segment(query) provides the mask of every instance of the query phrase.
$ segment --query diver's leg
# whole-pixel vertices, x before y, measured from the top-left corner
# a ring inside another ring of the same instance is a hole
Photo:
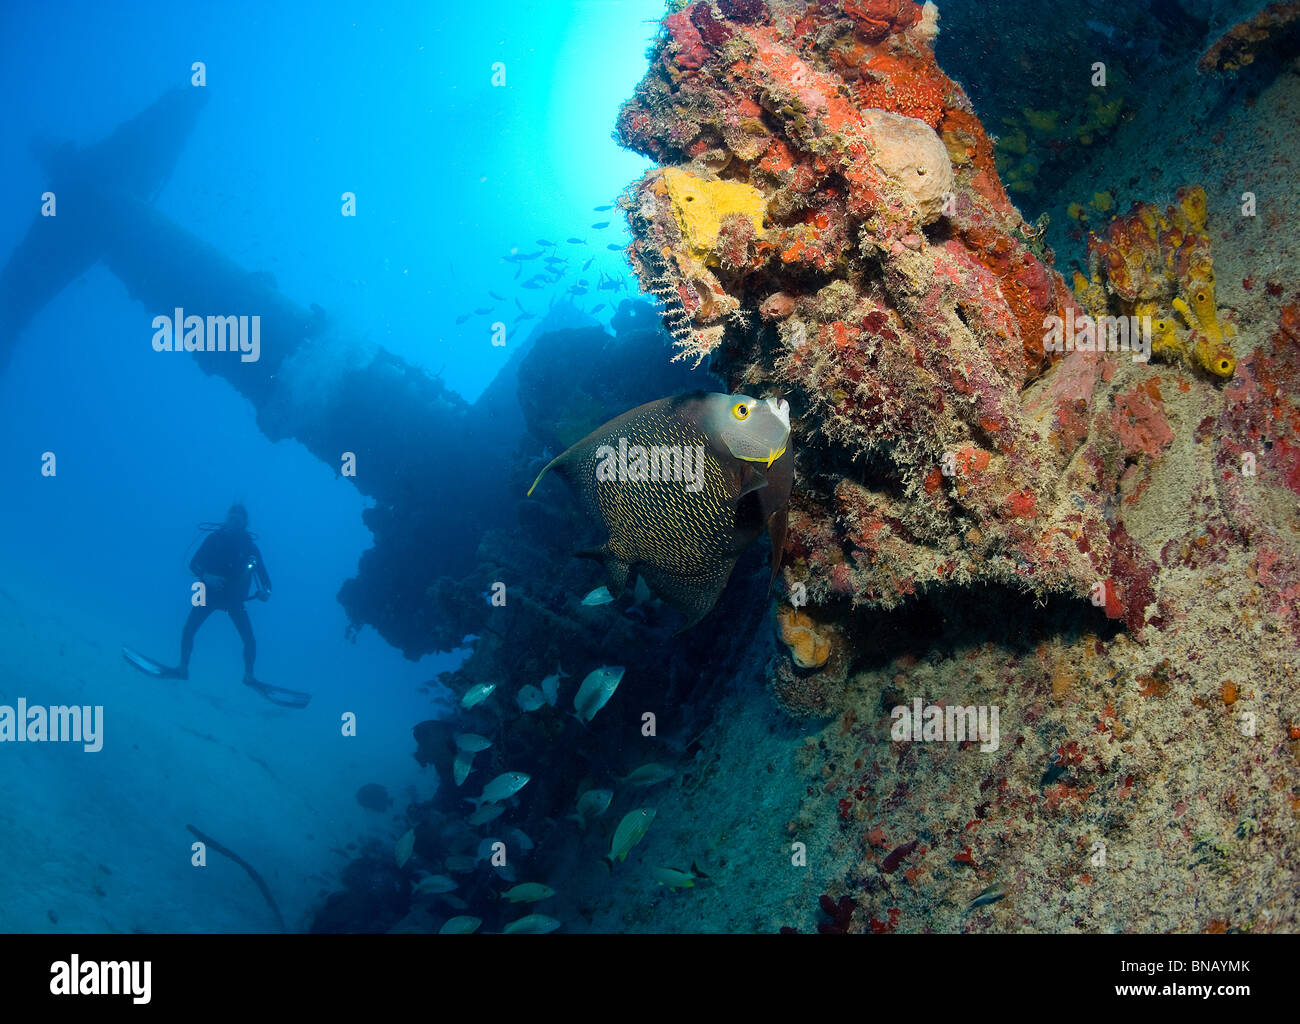
[[[188,679],[188,667],[192,652],[196,633],[213,609],[207,606],[197,606],[192,608],[183,628],[181,642],[181,658],[179,666],[164,673],[165,677],[169,678]]]
[[[244,606],[241,604],[227,609],[243,643],[243,652],[245,671],[244,682],[254,681],[254,665],[256,654],[256,642],[248,614]]]

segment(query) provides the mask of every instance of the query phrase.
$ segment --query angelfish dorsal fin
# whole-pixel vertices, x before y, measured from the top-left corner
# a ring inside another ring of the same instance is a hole
[[[545,475],[550,470],[568,454],[567,451],[553,459],[541,470],[526,493],[526,497],[529,497]]]

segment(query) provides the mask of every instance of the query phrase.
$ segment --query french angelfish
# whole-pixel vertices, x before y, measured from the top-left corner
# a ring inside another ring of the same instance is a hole
[[[793,470],[788,402],[737,395],[695,392],[646,403],[608,422],[552,460],[539,474],[528,494],[552,468],[570,483],[586,513],[607,537],[599,547],[579,554],[603,561],[609,580],[609,592],[616,598],[622,594],[633,566],[655,594],[686,618],[684,629],[694,625],[716,604],[742,551],[766,529],[772,538],[772,580],[776,577],[784,547]]]

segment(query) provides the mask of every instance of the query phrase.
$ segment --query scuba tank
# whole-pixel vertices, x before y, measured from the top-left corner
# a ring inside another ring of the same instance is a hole
[[[221,523],[202,522],[196,525],[197,533],[185,550],[183,557],[183,570],[186,575],[191,575],[189,565],[200,543],[208,534],[221,530]]]

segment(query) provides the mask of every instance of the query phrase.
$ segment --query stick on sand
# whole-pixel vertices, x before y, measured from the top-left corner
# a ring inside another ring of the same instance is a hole
[[[259,889],[274,915],[281,932],[287,931],[286,925],[267,885],[259,874],[246,860],[214,839],[206,835],[192,825],[186,825],[187,829],[198,839],[207,846],[230,859],[244,869]]]

